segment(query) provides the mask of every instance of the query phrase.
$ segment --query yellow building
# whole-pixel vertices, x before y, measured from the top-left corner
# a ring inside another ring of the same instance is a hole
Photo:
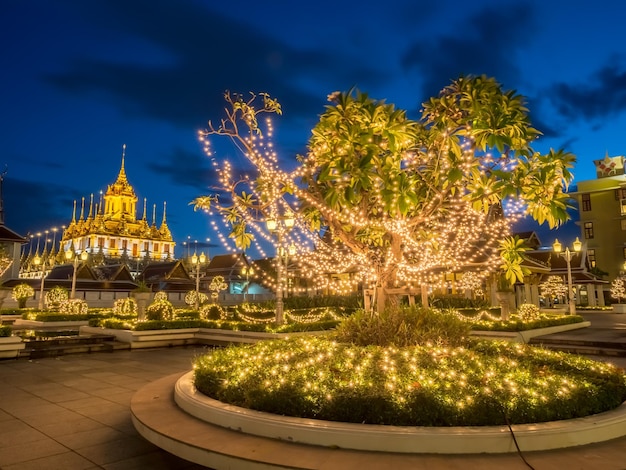
[[[142,219],[137,218],[136,207],[138,199],[133,188],[127,180],[124,166],[125,146],[120,169],[116,182],[108,186],[106,193],[100,197],[100,201],[94,205],[93,193],[90,198],[87,216],[85,218],[85,197],[82,201],[79,219],[76,218],[76,200],[74,206],[71,222],[62,234],[61,247],[63,251],[71,250],[79,254],[86,250],[96,260],[111,262],[111,260],[135,261],[170,260],[174,258],[175,243],[166,222],[166,203],[164,202],[161,224],[157,228],[156,219],[156,206],[154,204],[151,225],[146,218],[146,200],[144,199]]]
[[[624,270],[624,264],[626,260],[626,177],[624,173],[624,156],[609,157],[607,152],[605,159],[593,161],[596,167],[597,178],[593,180],[582,181],[577,184],[577,190],[569,194],[577,199],[579,207],[581,238],[584,242],[589,266],[608,273],[609,280],[616,279]]]

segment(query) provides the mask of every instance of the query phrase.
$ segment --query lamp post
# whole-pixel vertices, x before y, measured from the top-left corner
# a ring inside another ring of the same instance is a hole
[[[246,302],[249,285],[249,276],[253,275],[254,273],[254,269],[250,266],[251,267],[244,266],[242,269],[242,273],[246,278],[246,284],[244,292],[244,302]]]
[[[73,261],[73,272],[71,288],[70,299],[75,299],[76,288],[77,272],[79,256],[76,254]],[[73,251],[68,249],[65,253],[66,260],[69,261],[71,260],[73,255],[74,255]],[[88,257],[88,252],[84,249],[80,255],[81,261],[85,262]]]
[[[195,309],[198,310],[199,306],[199,282],[200,266],[206,262],[206,257],[203,251],[199,257],[194,251],[194,253],[191,259],[193,265],[196,266],[196,290],[195,305]]]
[[[44,277],[45,263],[43,263],[43,259],[39,256],[37,254],[33,260],[33,262],[36,266],[41,265],[41,274],[40,291],[39,295],[38,308],[39,310],[43,310],[44,306],[43,298],[44,288]]]
[[[554,252],[564,257],[567,265],[568,287],[569,314],[574,316],[576,312],[575,307],[575,302],[573,294],[572,276],[571,269],[571,260],[572,254],[569,249],[569,247],[566,247],[564,252],[562,252],[562,244],[556,238],[553,244],[553,248]],[[573,248],[574,252],[580,252],[582,245],[582,243],[577,236],[577,238],[573,243]]]
[[[277,247],[278,245],[276,260],[277,275],[276,296],[276,314],[275,321],[277,325],[283,324],[284,319],[283,310],[284,312],[283,299],[283,265],[281,253],[283,237],[283,233],[287,232],[293,228],[295,221],[294,215],[291,211],[287,211],[283,217],[277,219],[275,218],[267,218],[266,223],[267,229],[271,232],[277,234]]]

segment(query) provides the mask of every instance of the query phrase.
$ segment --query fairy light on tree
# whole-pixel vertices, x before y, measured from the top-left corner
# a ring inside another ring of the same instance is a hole
[[[509,283],[524,278],[518,263],[502,263],[501,242],[509,236],[511,222],[522,212],[553,228],[567,220],[568,196],[563,192],[571,180],[575,156],[562,150],[540,154],[530,146],[541,134],[531,126],[523,96],[505,90],[493,79],[482,76],[459,78],[424,104],[420,120],[410,120],[404,111],[355,91],[333,93],[310,138],[306,155],[298,157],[299,166],[291,174],[279,169],[275,151],[268,142],[273,128],[265,136],[260,132],[259,115],[263,113],[282,114],[279,103],[264,93],[246,101],[239,95],[224,95],[230,107],[221,123],[199,134],[203,141],[210,135],[228,136],[244,154],[256,172],[255,178],[236,176],[227,161],[220,168],[220,190],[233,202],[222,205],[217,195],[203,196],[192,201],[196,208],[216,208],[230,225],[230,237],[241,250],[250,247],[256,236],[271,240],[258,223],[293,209],[296,224],[284,243],[300,242],[298,260],[301,272],[316,280],[326,278],[328,274],[355,271],[353,281],[375,283],[376,309],[398,302],[392,290],[409,285],[421,285],[423,294],[430,283],[442,283],[446,277],[479,266],[486,272],[503,270]]]

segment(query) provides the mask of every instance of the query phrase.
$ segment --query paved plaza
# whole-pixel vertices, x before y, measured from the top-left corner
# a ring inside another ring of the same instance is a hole
[[[143,439],[134,428],[129,410],[131,398],[139,388],[165,376],[189,371],[193,358],[207,350],[200,346],[71,355],[33,360],[23,358],[0,361],[0,470],[55,469],[197,469],[204,468],[171,455]],[[608,442],[569,449],[523,454],[529,465],[517,454],[495,455],[443,456],[437,455],[407,456],[405,469],[503,469],[512,470],[533,468],[537,470],[585,469],[626,470],[626,437]],[[586,337],[611,338],[617,341],[626,341],[626,315],[603,314],[591,318],[592,326],[586,330]],[[354,454],[354,459],[344,460],[341,466],[328,465],[318,468],[357,469],[375,469],[392,468],[381,455]],[[626,357],[606,357],[593,357],[626,368]],[[579,338],[583,332],[577,332],[574,337]]]

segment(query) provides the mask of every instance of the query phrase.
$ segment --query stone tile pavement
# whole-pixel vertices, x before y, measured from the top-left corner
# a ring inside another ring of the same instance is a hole
[[[22,358],[0,361],[0,470],[55,469],[71,470],[86,469],[199,469],[203,468],[172,455],[149,443],[137,433],[132,423],[129,409],[131,397],[142,386],[166,375],[190,370],[193,358],[206,350],[201,347],[150,350],[118,351],[111,353],[82,354],[32,360]]]

